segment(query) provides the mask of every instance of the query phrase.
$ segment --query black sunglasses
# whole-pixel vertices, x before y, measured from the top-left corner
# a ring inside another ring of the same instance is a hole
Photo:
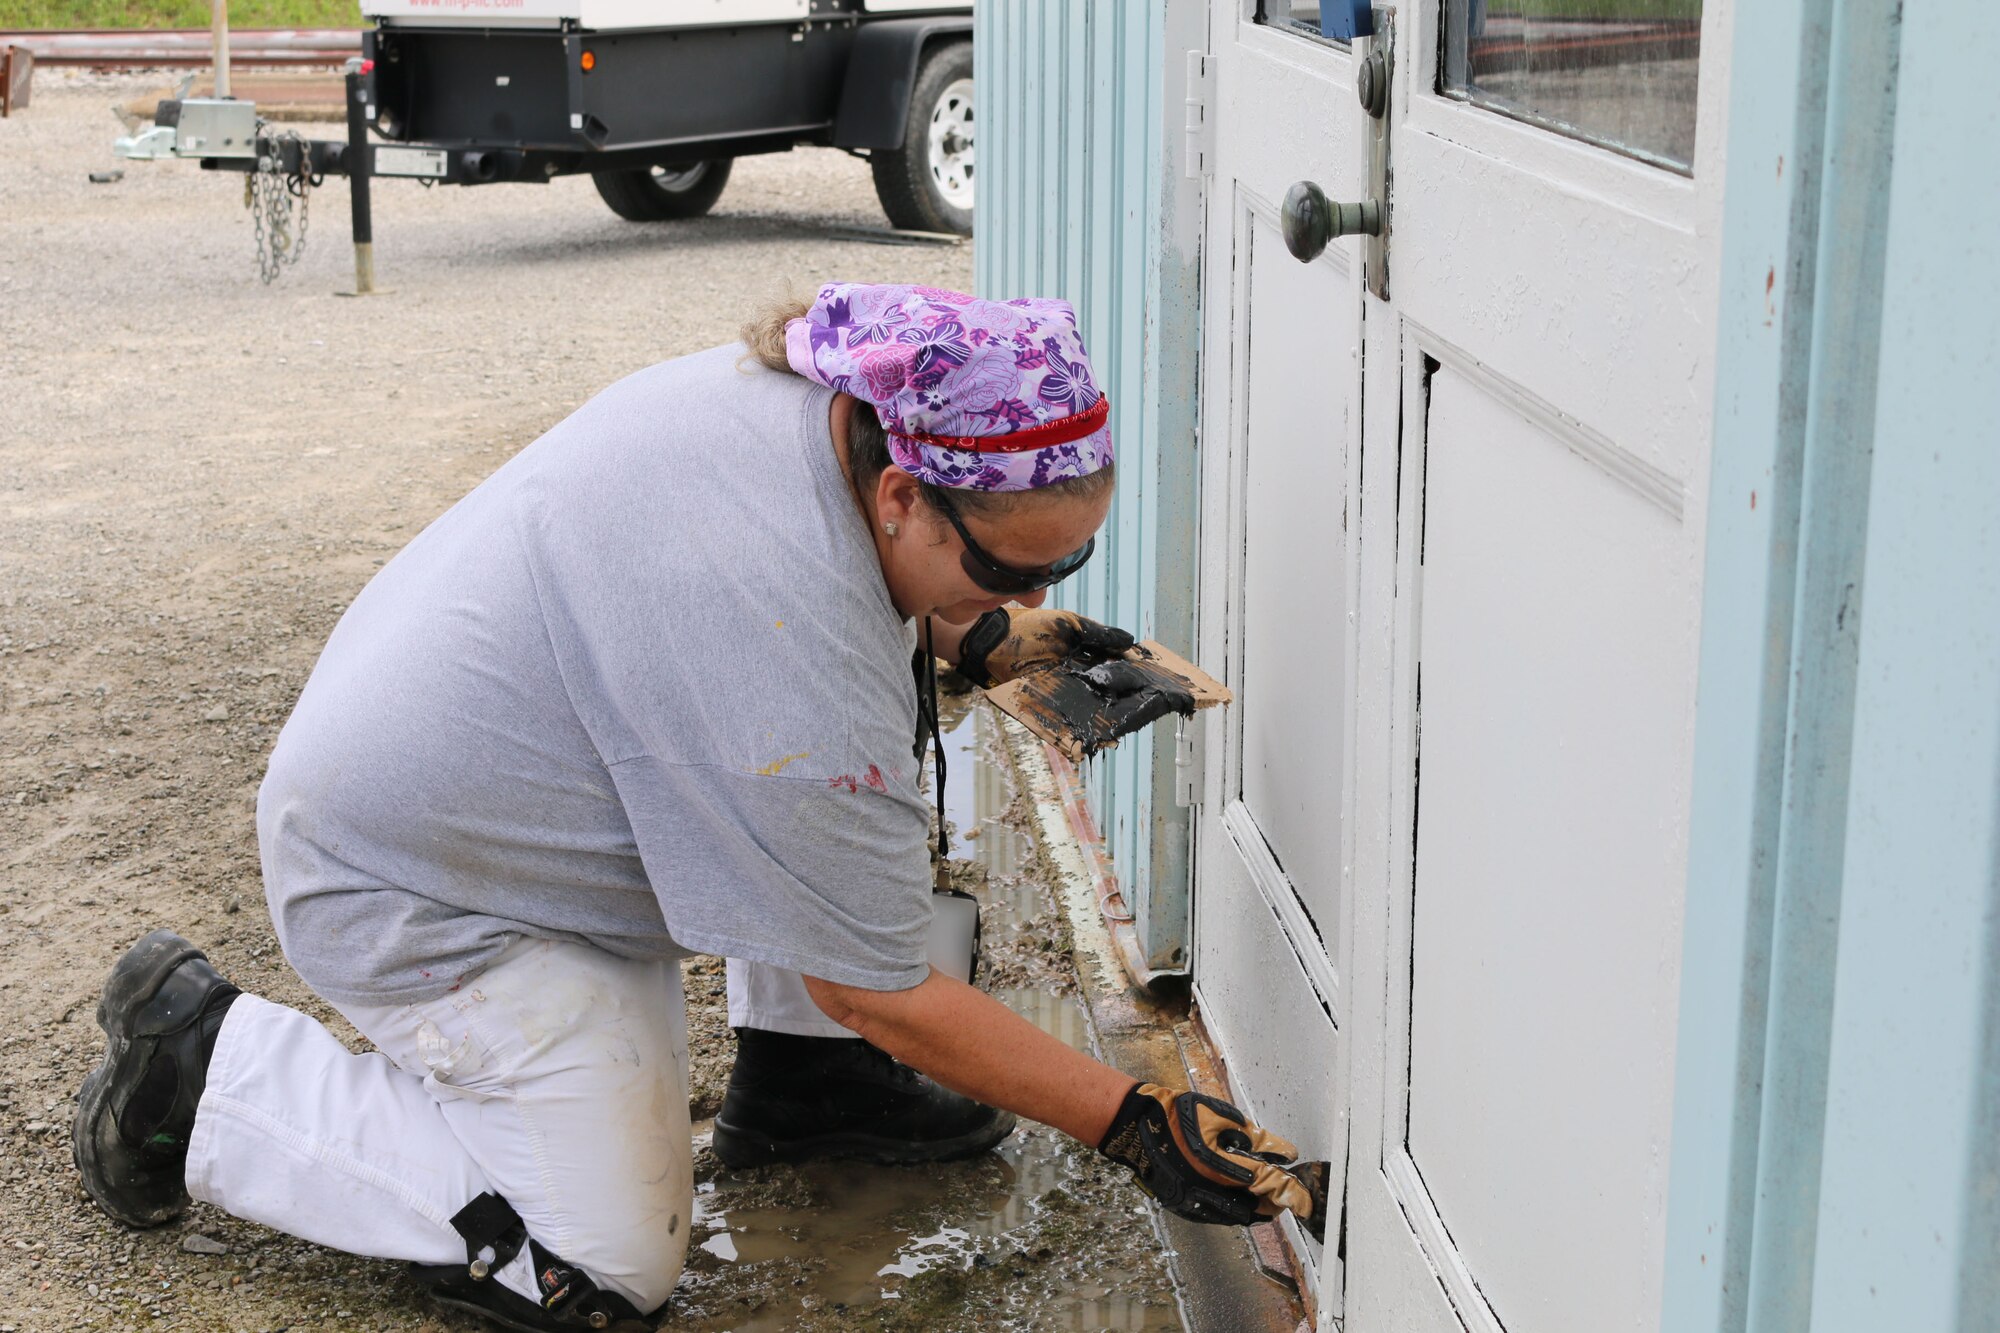
[[[1052,586],[1068,577],[1085,564],[1094,552],[1095,538],[1091,537],[1083,546],[1059,559],[1043,570],[1020,570],[997,561],[978,545],[947,498],[938,496],[938,504],[964,544],[961,560],[962,567],[971,580],[985,591],[996,594],[1017,594],[1031,592]]]

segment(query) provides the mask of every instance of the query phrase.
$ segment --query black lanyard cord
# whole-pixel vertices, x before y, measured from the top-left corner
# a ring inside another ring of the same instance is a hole
[[[932,645],[932,621],[927,616],[924,623],[924,696],[919,700],[920,720],[928,722],[935,762],[935,792],[938,826],[937,852],[940,876],[949,854],[949,842],[946,823],[944,795],[946,778],[946,758],[942,740],[937,682],[937,662]]]

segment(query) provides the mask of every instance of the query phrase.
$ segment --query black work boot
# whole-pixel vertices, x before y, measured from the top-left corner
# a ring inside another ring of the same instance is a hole
[[[466,1265],[435,1266],[411,1265],[412,1274],[427,1286],[428,1294],[441,1305],[480,1316],[498,1326],[519,1333],[568,1333],[572,1330],[603,1330],[607,1333],[655,1333],[657,1317],[640,1315],[630,1303],[613,1293],[592,1289],[580,1300],[559,1303],[553,1310],[510,1290],[491,1277],[473,1278]]]
[[[110,972],[97,1009],[97,1021],[108,1037],[105,1058],[82,1084],[73,1129],[73,1157],[89,1195],[111,1218],[134,1228],[154,1227],[178,1217],[188,1202],[183,1176],[187,1149],[214,1044],[228,1006],[241,992],[219,976],[197,948],[169,930],[154,930],[133,946]]]
[[[1014,1129],[1015,1116],[948,1090],[858,1038],[810,1037],[737,1027],[738,1053],[714,1131],[713,1148],[724,1165],[738,1167],[821,1158],[849,1158],[888,1163],[915,1163],[971,1157],[996,1145]]]

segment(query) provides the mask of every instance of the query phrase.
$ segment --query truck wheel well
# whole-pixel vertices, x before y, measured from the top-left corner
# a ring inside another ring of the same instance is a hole
[[[888,149],[902,146],[909,110],[910,93],[922,62],[929,51],[944,43],[972,40],[972,20],[968,17],[899,19],[865,23],[857,32],[847,69],[833,129],[832,145],[846,149]]]

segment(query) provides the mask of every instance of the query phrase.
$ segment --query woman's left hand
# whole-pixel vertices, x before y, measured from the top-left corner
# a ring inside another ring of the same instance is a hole
[[[1066,610],[1003,608],[984,614],[965,633],[960,643],[958,670],[984,688],[1016,678],[1030,670],[1080,656],[1103,661],[1121,656],[1133,647],[1136,639],[1128,632]]]

